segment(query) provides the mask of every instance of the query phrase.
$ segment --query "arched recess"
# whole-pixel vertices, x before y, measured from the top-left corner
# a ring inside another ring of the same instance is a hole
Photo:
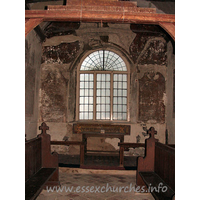
[[[82,71],[80,71],[81,65],[85,59],[86,57],[95,52],[98,51],[104,50],[107,51],[107,50],[112,52],[116,54],[122,58],[127,68],[128,69],[124,72],[128,74],[129,73],[127,83],[128,81],[128,85],[130,85],[130,69],[132,65],[133,67],[131,68],[135,69],[134,67],[131,59],[125,50],[116,45],[111,44],[107,45],[95,47],[89,50],[84,51],[77,56],[71,64],[69,68],[69,70],[72,74],[74,71],[78,71],[77,76],[71,76],[72,78],[71,80],[75,82],[76,84],[77,91],[75,91],[76,93],[76,105],[79,105],[79,80],[80,73],[85,73]],[[79,109],[80,108],[76,107],[76,112],[75,117],[77,121],[79,120],[78,115],[79,117]],[[125,121],[130,121],[130,113],[129,109],[128,109],[127,113],[127,120]],[[127,109],[128,107],[129,108],[129,100],[127,103]],[[129,95],[130,88],[128,88],[128,93]],[[99,72],[102,73],[101,69]],[[88,73],[92,73],[92,70],[91,72]],[[110,72],[108,71],[107,71],[108,73]],[[96,118],[95,121],[97,121]],[[97,70],[96,73],[98,72]],[[116,72],[115,70],[114,72]],[[117,73],[119,73],[118,71]],[[131,87],[132,89],[132,86]]]

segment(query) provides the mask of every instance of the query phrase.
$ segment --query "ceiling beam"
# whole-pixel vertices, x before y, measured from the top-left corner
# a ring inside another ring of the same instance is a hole
[[[71,9],[65,9],[62,7],[61,9],[43,10],[25,10],[25,18],[31,20],[33,20],[33,24],[38,23],[37,18],[38,20],[47,21],[52,21],[85,22],[100,22],[123,23],[146,24],[151,24],[158,25],[165,29],[175,41],[175,15],[169,14],[148,13],[140,12],[134,12],[127,10],[126,12],[123,10],[116,10],[114,11],[106,9],[106,11],[104,11],[105,7],[104,7],[99,6],[97,11],[85,9],[81,9],[79,10],[71,7]],[[30,24],[29,29],[31,26]]]
[[[175,42],[175,23],[170,23],[160,22],[159,25],[172,37]]]
[[[76,5],[89,6],[118,6],[122,7],[126,6],[131,7],[137,7],[137,1],[116,1],[100,0],[67,0],[67,5],[74,5],[72,6]]]
[[[53,2],[59,1],[63,1],[61,0],[25,0],[25,3],[33,3],[46,2],[50,2],[55,1]]]
[[[25,19],[25,38],[28,34],[28,33],[36,27],[42,22],[43,22],[43,19],[41,18],[38,18],[34,19]],[[36,32],[37,34],[37,30],[36,28]],[[43,39],[41,38],[40,38],[41,40]]]
[[[81,11],[79,10],[86,11],[90,11],[88,12],[95,11],[102,11],[107,13],[108,12],[115,12],[128,13],[156,13],[156,8],[146,8],[134,7],[122,6],[124,7],[118,6],[95,6],[97,5],[92,6],[88,6],[74,5],[75,6],[69,5],[64,6],[62,5],[49,5],[47,10],[71,10],[76,11],[74,10]]]
[[[153,1],[160,2],[175,2],[175,0],[147,0],[145,1],[150,1],[155,2]]]
[[[93,22],[113,22],[118,23],[116,22],[122,23],[153,24],[158,24],[161,22],[175,23],[175,15],[168,14],[146,13],[137,13],[118,11],[120,12],[106,12],[106,13],[102,11],[90,11],[78,10],[80,11],[74,10],[26,10],[25,13],[25,18],[41,18],[45,21],[72,21]]]
[[[41,42],[45,41],[46,37],[43,32],[44,31],[40,28],[39,24],[38,26],[36,26],[35,25],[34,30],[39,37]],[[37,23],[39,23],[37,22],[41,23],[40,20],[38,22],[37,20],[34,22],[35,21],[30,21],[29,19],[25,21],[25,23],[29,22],[28,23],[27,25],[31,27],[36,22]],[[28,6],[25,2],[25,10],[30,10],[29,4]],[[25,30],[25,36],[26,34],[26,29]],[[24,27],[26,28],[26,26]],[[31,25],[28,25],[29,24]]]

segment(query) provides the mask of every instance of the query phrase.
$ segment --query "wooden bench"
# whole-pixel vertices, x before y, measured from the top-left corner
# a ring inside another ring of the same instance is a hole
[[[148,132],[151,136],[149,138],[145,140],[145,157],[138,157],[137,171],[136,176],[136,182],[137,186],[140,186],[140,188],[144,187],[146,192],[151,192],[155,199],[158,200],[171,200],[175,194],[175,149],[176,148],[170,147],[175,145],[166,145],[159,142],[158,141],[153,135],[158,134],[152,126],[148,131]]]
[[[36,198],[40,193],[40,192],[48,186],[52,186],[59,185],[59,181],[58,160],[58,154],[56,153],[51,153],[50,144],[50,135],[46,134],[46,130],[50,128],[43,122],[39,129],[43,132],[35,138],[27,141],[25,141],[25,199],[28,200],[36,199]]]
[[[84,164],[84,143],[80,141],[51,141],[51,145],[65,145],[67,146],[72,145],[76,145],[80,146],[80,166]]]
[[[124,167],[124,151],[128,149],[129,148],[146,147],[145,146],[145,144],[143,143],[128,143],[121,142],[119,143],[118,144],[119,148],[120,147],[119,157],[120,155],[120,167]]]

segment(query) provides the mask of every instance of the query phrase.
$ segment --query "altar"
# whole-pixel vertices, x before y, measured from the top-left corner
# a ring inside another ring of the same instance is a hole
[[[124,136],[126,135],[130,135],[130,125],[107,124],[93,123],[77,123],[73,125],[73,133],[76,134],[82,134],[82,141],[84,144],[84,154],[88,153],[87,152],[87,138],[92,137],[98,137],[113,138],[117,138],[121,141],[119,142],[124,142]]]

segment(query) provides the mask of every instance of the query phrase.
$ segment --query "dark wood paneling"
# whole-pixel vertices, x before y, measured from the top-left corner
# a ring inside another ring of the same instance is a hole
[[[26,200],[31,199],[35,199],[39,194],[45,186],[55,186],[59,185],[59,181],[58,160],[58,154],[54,153],[51,153],[50,142],[50,136],[45,131],[50,129],[49,128],[45,123],[41,123],[43,124],[38,128],[40,129],[42,133],[35,138],[30,140],[29,141],[25,140],[25,188]]]
[[[157,173],[174,191],[175,189],[175,153],[175,149],[174,148],[163,144],[158,142],[156,142],[155,145],[155,173]]]
[[[32,176],[40,169],[42,165],[41,156],[41,138],[37,138],[30,140],[25,143],[25,181],[26,181]]]

